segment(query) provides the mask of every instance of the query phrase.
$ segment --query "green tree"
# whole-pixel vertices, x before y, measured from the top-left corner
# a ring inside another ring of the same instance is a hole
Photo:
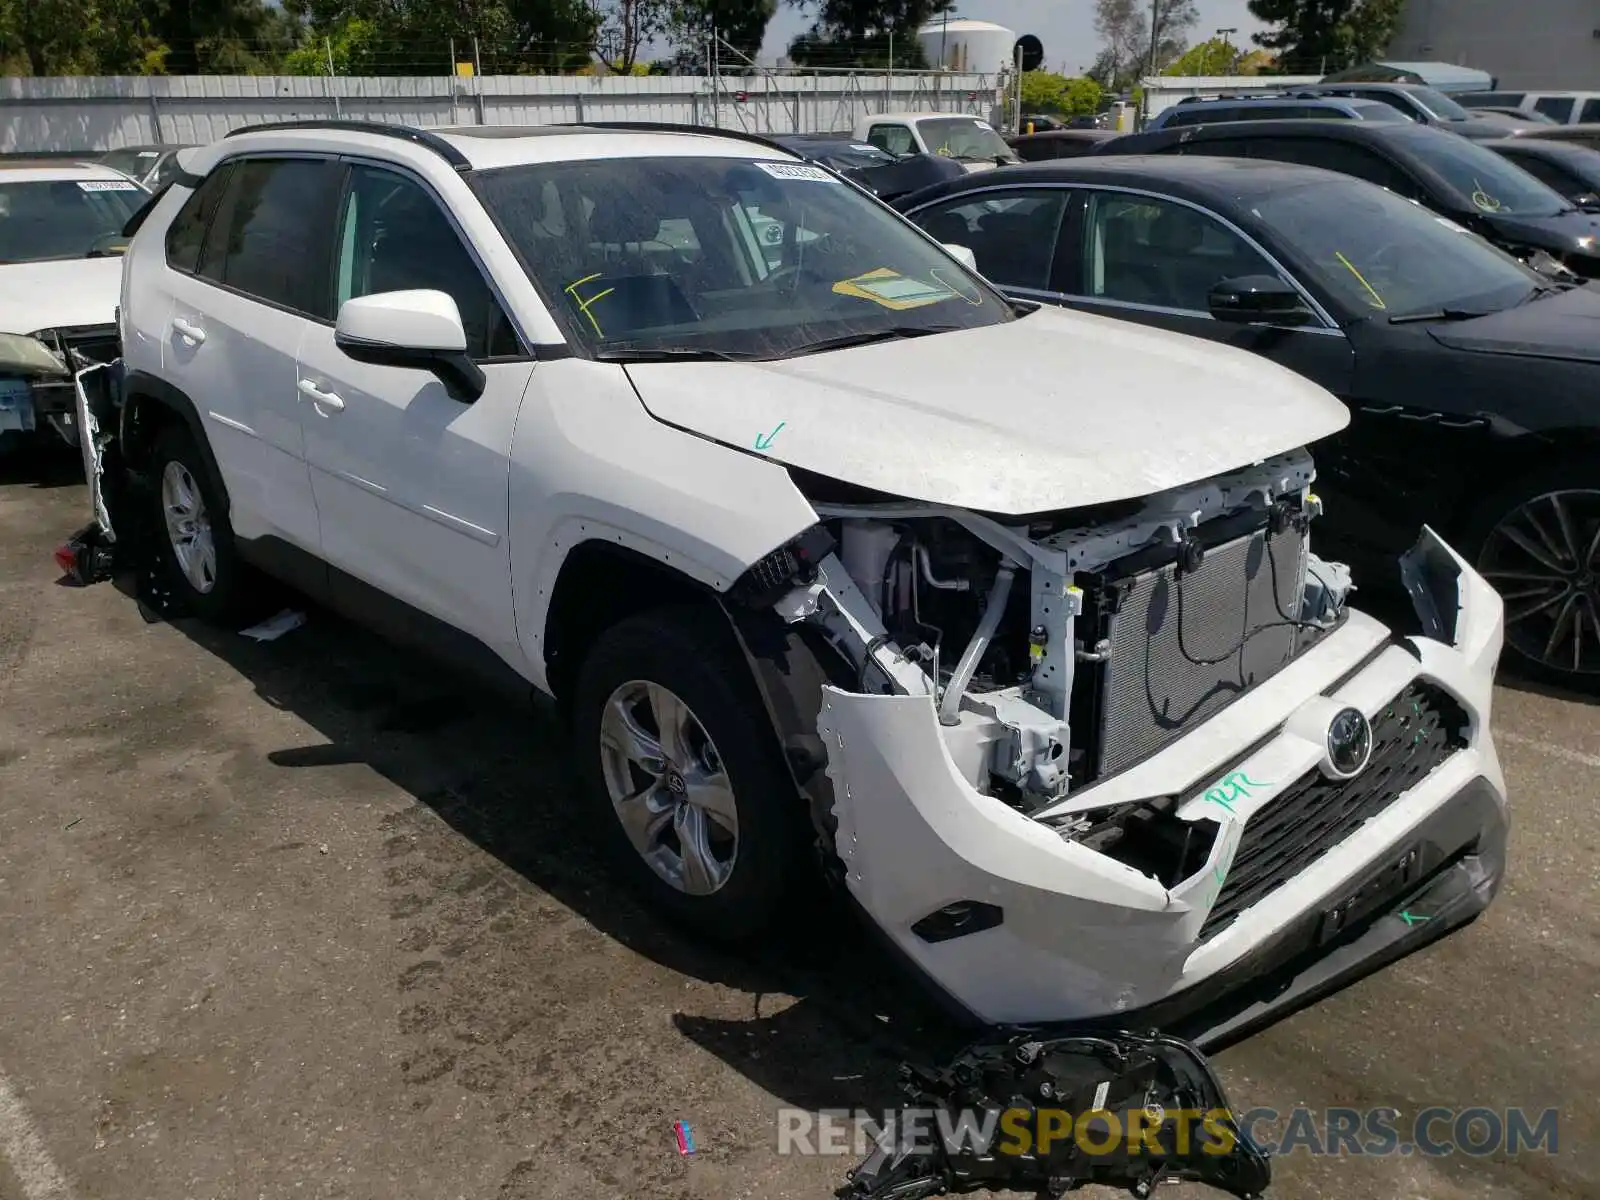
[[[891,34],[893,41],[893,66],[913,70],[927,65],[915,35],[930,19],[953,9],[953,0],[789,0],[796,7],[808,12],[816,3],[816,17],[807,32],[790,42],[789,57],[798,64],[816,67],[859,67],[880,68],[888,64]]]
[[[1321,74],[1380,58],[1398,29],[1404,0],[1249,0],[1249,9],[1256,18],[1274,27],[1266,32],[1254,35],[1254,42],[1276,54],[1279,69],[1290,74],[1310,73]]]
[[[719,58],[741,62],[741,57],[753,61],[759,53],[769,24],[777,8],[777,0],[676,0],[666,37],[675,51],[670,62],[679,69],[691,72],[703,72],[713,31],[723,44]]]
[[[31,75],[110,74],[137,73],[152,47],[138,7],[133,0],[0,0],[0,59]]]
[[[1224,76],[1233,74],[1239,55],[1239,50],[1224,38],[1214,38],[1190,48],[1164,70],[1163,74],[1171,76]]]
[[[1073,115],[1088,115],[1099,111],[1102,93],[1100,85],[1091,79],[1078,77],[1070,78],[1042,70],[1023,73],[1021,87],[1023,112],[1030,113]]]

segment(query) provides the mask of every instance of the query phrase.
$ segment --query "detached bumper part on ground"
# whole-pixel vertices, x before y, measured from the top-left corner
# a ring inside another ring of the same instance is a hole
[[[1097,1022],[1178,1029],[1208,1049],[1271,1021],[1472,920],[1492,899],[1503,869],[1507,821],[1502,773],[1487,726],[1492,682],[1503,633],[1499,595],[1429,530],[1407,560],[1425,621],[1451,638],[1399,637],[1358,611],[1279,671],[1145,759],[1030,816],[978,790],[956,769],[930,695],[866,695],[826,686],[819,724],[833,787],[837,850],[852,896],[906,958],[947,998],[987,1025]],[[1214,835],[1204,863],[1174,886],[1062,836],[1058,829],[1076,813],[1175,796],[1177,817]],[[1366,770],[1340,781],[1323,771],[1330,717],[1350,705],[1370,719],[1374,743]],[[1256,1002],[1252,985],[1269,983],[1274,997]],[[1275,826],[1275,813],[1293,805],[1292,821]]]
[[[840,1200],[904,1200],[983,1190],[1025,1190],[1050,1200],[1092,1183],[1124,1188],[1144,1200],[1163,1182],[1198,1181],[1244,1200],[1262,1196],[1271,1178],[1270,1163],[1238,1129],[1220,1081],[1194,1047],[1171,1037],[1125,1033],[1041,1039],[1027,1033],[968,1050],[943,1071],[902,1068],[903,1091],[910,1106],[949,1130],[989,1127],[988,1144],[973,1145],[974,1140],[893,1127],[880,1132],[876,1149],[836,1193]]]

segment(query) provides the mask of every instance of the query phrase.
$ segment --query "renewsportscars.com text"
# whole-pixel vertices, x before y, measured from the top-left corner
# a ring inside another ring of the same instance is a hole
[[[1069,1143],[1088,1155],[1167,1153],[1158,1137],[1168,1122],[1173,1133],[1169,1146],[1180,1154],[1226,1155],[1236,1147],[1235,1128],[1266,1156],[1481,1156],[1558,1152],[1558,1109],[1435,1106],[1408,1115],[1394,1108],[1252,1109],[1243,1112],[1134,1110],[1125,1114],[1096,1110],[1075,1115],[1063,1109],[948,1110],[907,1108],[874,1113],[863,1110],[778,1110],[777,1148],[779,1155],[864,1156],[877,1147],[927,1151],[942,1146],[951,1154],[1044,1154]]]

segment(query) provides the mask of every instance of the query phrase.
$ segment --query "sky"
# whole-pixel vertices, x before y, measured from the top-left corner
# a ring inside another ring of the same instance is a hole
[[[1021,34],[1030,32],[1041,38],[1045,51],[1045,67],[1070,75],[1079,75],[1092,64],[1100,46],[1093,30],[1093,0],[958,0],[957,12],[960,17],[993,22]],[[1193,42],[1207,39],[1219,28],[1234,27],[1240,32],[1230,36],[1236,45],[1250,46],[1249,34],[1264,27],[1249,14],[1246,0],[1197,0],[1201,19],[1190,38]],[[780,0],[779,11],[769,26],[761,58],[768,62],[784,54],[790,40],[810,24],[810,18],[784,0]]]

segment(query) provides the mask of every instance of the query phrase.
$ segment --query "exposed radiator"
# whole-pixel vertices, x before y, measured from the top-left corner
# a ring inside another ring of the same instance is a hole
[[[1236,520],[1199,533],[1222,539],[1209,546],[1199,567],[1180,576],[1169,552],[1153,564],[1148,553],[1132,560],[1123,574],[1113,567],[1085,590],[1089,609],[1109,650],[1091,695],[1089,719],[1097,733],[1092,777],[1099,778],[1137,762],[1285,666],[1304,640],[1284,615],[1297,619],[1301,612],[1307,536],[1293,521],[1274,535],[1261,517],[1241,533]]]

